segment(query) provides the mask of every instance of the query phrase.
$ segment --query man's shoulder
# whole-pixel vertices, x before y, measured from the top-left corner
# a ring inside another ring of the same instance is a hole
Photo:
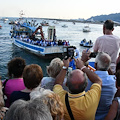
[[[120,37],[115,35],[112,35],[113,37],[120,40]]]
[[[105,35],[101,35],[103,36],[100,36],[96,39],[99,40],[105,38]]]
[[[54,84],[53,91],[61,96],[65,94],[66,92],[61,85],[57,84],[55,86]]]
[[[106,82],[108,80],[112,82],[114,81],[115,83],[115,75],[109,75],[108,71],[95,71],[95,73],[102,79],[102,83],[104,79]]]

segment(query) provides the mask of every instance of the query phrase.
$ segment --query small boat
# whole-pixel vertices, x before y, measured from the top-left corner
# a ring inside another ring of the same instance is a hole
[[[63,26],[62,24],[62,27],[67,28],[68,26],[64,24]]]
[[[57,21],[53,21],[54,24],[59,24],[59,22]]]
[[[45,21],[44,20],[41,24],[40,22],[41,26],[49,26],[49,23]]]
[[[2,26],[0,24],[0,29],[2,29]]]
[[[83,47],[93,47],[93,43],[90,39],[88,42],[84,43]]]
[[[91,30],[89,26],[84,26],[83,31],[84,32],[90,32]]]
[[[72,23],[75,25],[75,22]]]
[[[42,26],[37,27],[37,28],[33,26],[32,27],[29,23],[31,22],[26,22],[24,23],[14,24],[11,31],[10,30],[11,38],[13,38],[13,44],[19,47],[29,51],[35,54],[45,58],[52,58],[60,56],[63,57],[63,54],[67,53],[67,47],[69,46],[67,41],[63,41],[61,40],[60,44],[59,41],[56,40],[56,33],[55,26],[49,26],[48,29],[48,37],[47,41],[44,37],[44,34],[42,30]],[[40,30],[40,32],[37,31]]]
[[[80,46],[87,47],[93,47],[93,42],[91,40],[87,41],[85,40],[87,39],[83,39],[80,43]]]

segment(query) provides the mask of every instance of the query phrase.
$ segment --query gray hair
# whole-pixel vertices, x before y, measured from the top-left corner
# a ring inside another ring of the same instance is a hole
[[[111,62],[111,58],[107,53],[101,52],[99,53],[98,53],[97,57],[96,55],[95,63],[97,63],[97,68],[98,70],[102,70],[105,71],[109,69]]]
[[[61,120],[63,118],[64,114],[63,105],[60,100],[60,98],[57,94],[52,91],[48,89],[45,89],[38,87],[34,89],[30,94],[30,98],[35,101],[38,101],[39,104],[39,101],[43,101],[48,107],[50,111],[53,118],[57,118],[57,120]]]
[[[59,73],[61,70],[63,65],[63,61],[59,58],[54,58],[50,63],[49,67],[48,65],[47,68],[47,72],[50,77],[56,78],[56,77]]]
[[[32,102],[32,100],[30,101],[18,100],[14,102],[10,107],[6,115],[4,120],[52,120],[52,117],[50,112],[47,106],[41,101],[40,100],[38,104],[38,102],[33,100]]]

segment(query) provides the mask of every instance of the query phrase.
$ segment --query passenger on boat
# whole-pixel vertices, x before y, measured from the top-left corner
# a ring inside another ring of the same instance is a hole
[[[93,41],[89,40],[89,44],[92,44],[92,42]]]
[[[30,98],[30,96],[29,95],[32,90],[39,86],[42,78],[43,78],[43,74],[42,70],[40,66],[36,64],[30,64],[32,65],[27,65],[24,70],[23,73],[23,77],[25,88],[24,90],[19,91],[15,91],[11,94],[10,99],[10,104],[11,104],[15,101],[19,99],[29,100]]]
[[[25,60],[19,57],[17,57],[15,58],[8,62],[10,63],[7,64],[8,68],[8,72],[9,78],[7,81],[7,83],[6,80],[4,81],[3,82],[4,85],[4,82],[6,82],[5,86],[4,89],[4,95],[6,95],[7,99],[5,101],[5,106],[8,107],[10,106],[10,96],[13,91],[17,91],[25,89],[25,88],[22,75],[24,69],[26,65]]]
[[[63,45],[63,44],[62,40],[58,40],[58,45]]]

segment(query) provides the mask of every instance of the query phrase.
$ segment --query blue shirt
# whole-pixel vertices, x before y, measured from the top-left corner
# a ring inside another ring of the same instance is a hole
[[[95,71],[95,72],[102,80],[102,88],[100,101],[96,112],[95,119],[96,120],[104,120],[104,119],[108,112],[111,104],[112,104],[112,101],[114,97],[114,95],[116,92],[116,88],[114,76],[115,77],[114,75],[109,75],[107,71]],[[90,85],[91,87],[92,83],[89,79],[88,81],[88,85],[85,91],[91,90],[90,89]]]
[[[71,62],[70,60],[69,67],[71,67],[73,71],[74,70],[76,69],[76,65],[74,60],[73,58]],[[75,59],[80,58],[77,56],[75,56]]]

